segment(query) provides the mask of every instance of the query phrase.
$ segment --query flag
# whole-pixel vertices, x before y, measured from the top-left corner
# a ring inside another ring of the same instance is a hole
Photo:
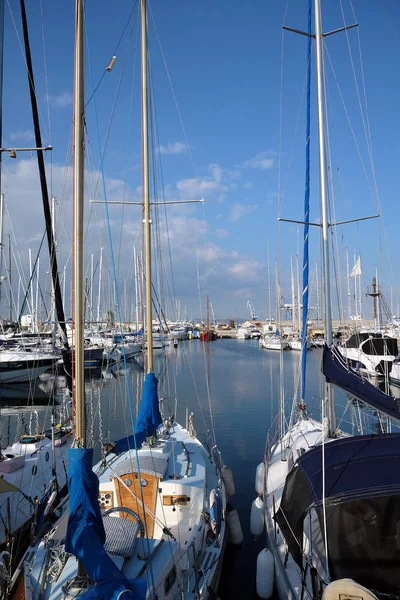
[[[358,276],[362,274],[360,256],[359,256],[354,265],[352,270],[350,274],[350,277],[353,277]]]

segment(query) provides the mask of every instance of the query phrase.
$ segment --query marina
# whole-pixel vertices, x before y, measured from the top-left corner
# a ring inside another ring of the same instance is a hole
[[[219,448],[227,464],[234,465],[235,494],[232,501],[239,514],[245,538],[240,548],[229,545],[226,553],[219,590],[220,599],[257,598],[255,586],[255,569],[257,555],[264,545],[262,537],[255,541],[249,530],[250,508],[254,495],[254,465],[260,461],[266,442],[265,432],[274,424],[278,408],[279,382],[273,375],[279,365],[279,353],[261,351],[256,340],[218,340],[212,344],[204,344],[196,340],[181,342],[176,350],[168,350],[156,358],[155,368],[160,384],[160,396],[166,404],[177,409],[176,419],[185,424],[187,409],[194,414],[194,423],[199,439],[206,439],[212,425],[208,416],[208,401],[207,382],[204,376],[204,361],[206,361],[213,409],[213,422]],[[100,444],[95,442],[99,426],[97,415],[100,408],[103,416],[101,425],[104,433],[109,435],[111,439],[128,433],[129,410],[124,381],[127,375],[134,402],[139,398],[144,376],[143,369],[134,362],[127,365],[127,372],[121,367],[111,375],[85,382],[88,401],[88,435],[95,443],[95,463],[100,455]],[[13,442],[16,436],[29,428],[30,412],[21,408],[19,413],[2,407],[3,443]],[[308,382],[313,403],[308,408],[310,414],[316,417],[320,414],[321,380],[320,366],[321,350],[311,350],[309,360]],[[298,385],[299,353],[284,352],[285,389],[289,403]],[[196,383],[198,397],[190,400],[189,406],[180,400],[192,382],[192,376]],[[35,407],[38,412],[39,430],[48,415],[45,410]],[[339,394],[338,402],[344,411],[347,399]],[[341,426],[351,431],[352,424],[345,419]],[[119,399],[125,395],[121,410]]]
[[[345,600],[400,599],[400,288],[396,269],[399,205],[396,201],[398,82],[393,76],[397,65],[399,8],[394,0],[372,10],[348,0],[309,0],[243,4],[222,0],[217,4],[126,0],[113,5],[77,0],[57,4],[40,0],[36,11],[31,3],[0,0],[0,600]]]

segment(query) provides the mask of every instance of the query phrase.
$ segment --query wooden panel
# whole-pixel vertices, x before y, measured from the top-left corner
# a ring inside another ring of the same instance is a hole
[[[117,505],[129,508],[137,512],[145,524],[144,511],[141,500],[140,484],[137,473],[129,473],[121,476],[122,482],[133,482],[128,488],[119,481],[116,477],[115,482],[117,493]],[[144,502],[145,506],[150,510],[152,515],[155,514],[158,486],[158,478],[154,475],[143,474],[141,478],[148,482],[146,486],[142,486]],[[150,514],[146,512],[146,518],[148,537],[153,537],[154,529],[154,519]],[[121,512],[119,516],[134,520],[133,518]]]

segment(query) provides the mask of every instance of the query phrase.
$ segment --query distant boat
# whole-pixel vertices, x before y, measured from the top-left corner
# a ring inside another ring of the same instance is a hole
[[[398,355],[398,345],[396,339],[385,336],[381,333],[363,332],[355,332],[350,337],[337,347],[342,356],[347,360],[352,368],[366,375],[378,377],[381,376],[387,376],[391,372],[394,362]]]
[[[260,337],[259,342],[260,347],[264,349],[271,350],[285,350],[289,349],[289,345],[288,341],[278,334],[270,336],[265,334]]]
[[[300,351],[302,351],[303,347],[302,345],[302,341],[300,337],[295,337],[291,339],[290,339],[288,343],[291,350]],[[311,348],[311,343],[309,339],[307,337],[305,346],[307,351]]]
[[[243,327],[239,327],[237,330],[236,334],[236,338],[244,340],[245,339],[249,339],[250,337],[250,333],[247,329]]]

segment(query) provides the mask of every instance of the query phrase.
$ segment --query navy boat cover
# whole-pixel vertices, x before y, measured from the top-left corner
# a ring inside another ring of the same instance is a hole
[[[400,589],[400,531],[400,433],[382,434],[348,437],[330,441],[325,444],[325,500],[328,541],[329,568],[331,579],[350,577],[371,589],[387,593],[398,593]],[[323,474],[322,446],[318,446],[307,451],[298,459],[286,479],[280,507],[275,517],[286,539],[290,553],[299,566],[303,566],[303,531],[306,526],[303,521],[313,508],[318,519],[320,531],[325,527],[322,508],[323,494],[322,478]],[[323,557],[325,553],[323,547],[319,549]]]
[[[157,379],[153,373],[148,373],[145,377],[142,394],[142,398],[138,413],[135,429],[135,434],[122,438],[116,442],[113,451],[118,454],[141,446],[146,437],[154,435],[162,420],[159,408],[158,392],[157,387],[158,384]]]
[[[70,497],[69,504],[69,516],[65,547],[66,552],[74,554],[81,562],[88,576],[96,584],[93,588],[79,597],[87,600],[117,600],[122,590],[124,600],[145,600],[147,587],[145,579],[129,580],[124,576],[104,550],[105,534],[102,516],[98,501],[99,487],[99,481],[92,469],[93,449],[72,448],[68,450],[69,458],[69,466],[68,481]]]
[[[351,395],[366,403],[370,406],[392,418],[400,420],[400,402],[394,398],[386,394],[362,377],[351,368],[335,346],[330,348],[325,345],[323,355],[322,371],[325,376],[327,381],[336,385]]]

